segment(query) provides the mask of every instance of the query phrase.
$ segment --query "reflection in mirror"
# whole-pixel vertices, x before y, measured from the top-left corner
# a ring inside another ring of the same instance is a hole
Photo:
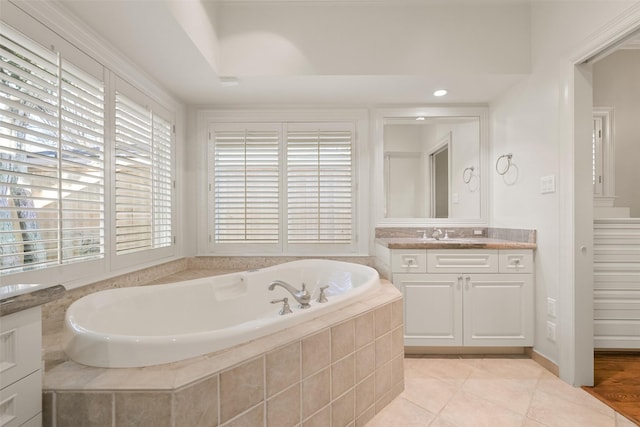
[[[432,198],[431,209],[431,217],[436,218],[447,218],[449,210],[449,158],[449,152],[451,137],[450,131],[436,147],[435,151],[430,154],[431,179],[430,181]]]
[[[479,190],[480,152],[480,117],[452,117],[420,117],[384,118],[383,130],[384,174],[384,218],[450,218],[481,219],[481,195]]]

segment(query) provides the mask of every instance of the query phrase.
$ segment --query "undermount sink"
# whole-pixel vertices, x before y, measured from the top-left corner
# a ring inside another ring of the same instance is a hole
[[[19,295],[46,288],[52,285],[38,284],[10,284],[0,286],[0,300],[5,299]]]

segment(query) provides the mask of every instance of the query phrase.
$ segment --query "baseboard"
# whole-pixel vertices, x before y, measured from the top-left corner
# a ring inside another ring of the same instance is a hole
[[[495,355],[526,355],[526,347],[458,347],[454,346],[450,347],[414,346],[405,346],[405,355],[409,357],[413,356],[428,355],[448,355],[452,356],[459,355],[463,355],[467,356],[472,355],[478,356]]]
[[[559,368],[557,364],[541,354],[536,351],[530,347],[526,347],[526,354],[534,361],[546,369],[554,375],[559,377]]]

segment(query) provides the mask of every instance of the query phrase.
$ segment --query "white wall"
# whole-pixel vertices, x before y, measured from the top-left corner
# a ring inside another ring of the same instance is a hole
[[[594,106],[601,107],[612,107],[614,116],[615,154],[615,206],[630,208],[631,216],[636,218],[640,217],[640,179],[638,168],[640,161],[640,49],[618,50],[593,65]]]
[[[564,354],[571,352],[569,340],[573,326],[568,318],[573,304],[573,289],[572,276],[566,272],[573,264],[574,252],[573,233],[566,228],[573,227],[573,118],[573,64],[570,57],[588,41],[589,37],[637,2],[533,2],[532,7],[532,74],[491,104],[491,161],[493,166],[498,156],[507,153],[513,153],[513,161],[519,175],[511,186],[493,171],[492,189],[491,225],[495,227],[530,228],[538,230],[538,248],[536,256],[536,328],[535,351],[560,364],[561,377],[571,383],[576,383],[571,366],[566,366]],[[539,178],[554,175],[558,191],[548,194],[539,194]],[[552,319],[546,314],[547,297],[557,299],[559,304],[559,319]],[[546,338],[546,320],[558,322],[558,342],[552,342]],[[591,328],[585,327],[588,335]]]

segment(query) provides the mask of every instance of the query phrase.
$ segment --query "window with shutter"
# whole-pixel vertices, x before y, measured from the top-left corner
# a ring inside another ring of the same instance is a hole
[[[104,89],[103,82],[69,63],[62,57],[3,25],[0,49],[1,74],[0,95],[0,272],[8,273],[100,257],[104,254]]]
[[[215,251],[230,253],[258,253],[262,252],[297,253],[343,253],[352,250],[355,240],[353,211],[355,204],[353,153],[354,126],[350,123],[319,123],[216,124],[211,128],[210,171],[211,188],[210,210],[211,242]]]
[[[213,236],[215,244],[230,243],[278,244],[280,239],[280,218],[279,214],[280,202],[279,190],[280,146],[280,130],[271,126],[266,125],[257,128],[219,127],[213,131],[213,186],[214,190],[213,207]]]
[[[352,130],[312,129],[299,131],[290,130],[287,134],[287,240],[289,244],[302,243],[351,243],[353,226],[352,153]]]
[[[121,93],[116,92],[115,117],[115,178],[116,254],[120,255],[134,252],[170,246],[172,242],[171,220],[172,192],[171,143],[171,124],[154,113]]]

